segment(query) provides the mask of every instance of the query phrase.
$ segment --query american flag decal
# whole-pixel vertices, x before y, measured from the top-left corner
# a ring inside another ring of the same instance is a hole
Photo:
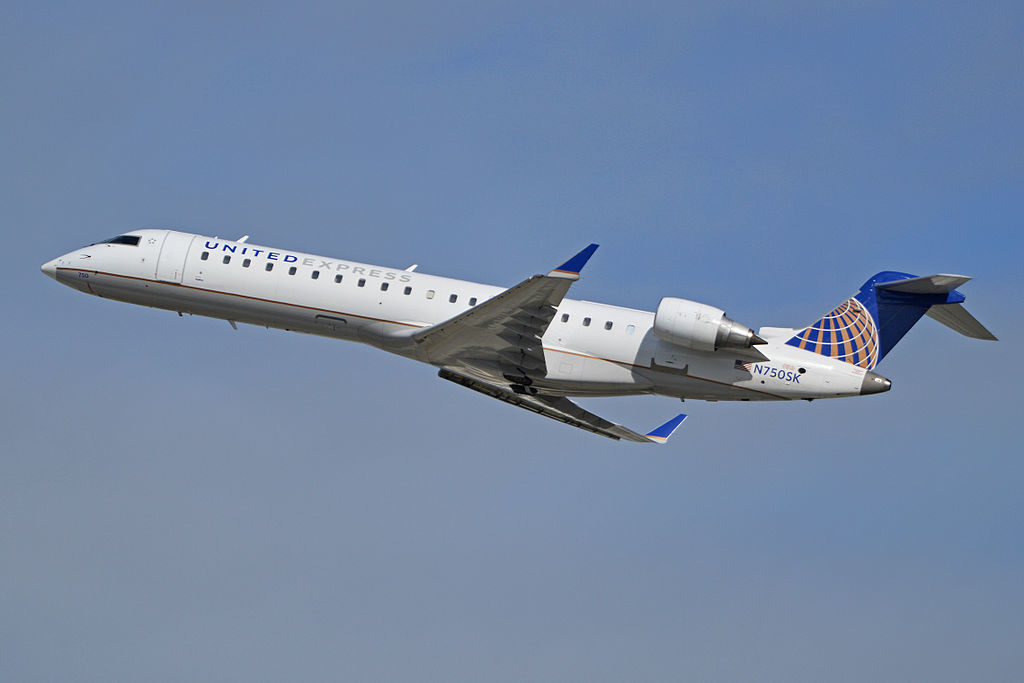
[[[735,360],[734,369],[752,373],[754,363],[740,360]]]

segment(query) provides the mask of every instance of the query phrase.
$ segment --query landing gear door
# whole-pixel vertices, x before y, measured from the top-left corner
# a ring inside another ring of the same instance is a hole
[[[168,231],[162,245],[158,261],[157,272],[157,280],[181,283],[187,255],[195,236],[173,231]]]

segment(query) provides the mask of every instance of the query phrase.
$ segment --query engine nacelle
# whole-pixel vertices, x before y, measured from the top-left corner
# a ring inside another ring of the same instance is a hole
[[[653,329],[655,336],[664,341],[699,351],[713,351],[723,348],[748,348],[765,342],[749,328],[728,318],[721,309],[685,299],[666,297],[661,300],[656,312]]]

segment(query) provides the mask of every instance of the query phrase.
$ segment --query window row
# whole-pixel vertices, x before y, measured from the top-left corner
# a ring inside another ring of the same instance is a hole
[[[582,326],[587,327],[591,326],[592,318],[590,317],[584,317],[582,320]],[[625,328],[627,334],[634,334],[635,330],[635,325],[629,323]],[[609,331],[613,329],[614,325],[613,321],[605,321],[604,325],[604,329]],[[570,315],[566,313],[563,313],[560,319],[562,323],[568,323],[570,319]]]
[[[379,291],[389,291],[391,283],[386,281],[380,284]],[[434,289],[426,290],[425,297],[432,300],[437,293]],[[320,278],[320,270],[313,270],[310,275],[311,279],[316,280]],[[471,308],[478,303],[478,297],[469,297],[468,304]],[[242,267],[248,269],[251,265],[251,258],[245,258],[242,262]],[[343,283],[343,274],[335,274],[334,283],[338,284]],[[359,278],[356,285],[361,288],[365,287],[367,282],[366,278]],[[403,295],[411,295],[413,291],[412,286],[404,286]],[[453,293],[448,298],[449,303],[457,303],[459,296]],[[268,261],[265,265],[265,271],[269,272],[274,269],[274,263]],[[294,276],[297,272],[297,266],[289,266],[288,275]],[[200,257],[202,261],[207,261],[210,255],[208,251],[203,251]],[[231,260],[231,255],[223,255],[222,264],[229,264]]]

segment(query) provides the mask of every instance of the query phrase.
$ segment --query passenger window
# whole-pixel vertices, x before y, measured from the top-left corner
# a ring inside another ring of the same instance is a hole
[[[201,260],[205,261],[208,260],[209,256],[209,252],[204,251],[201,255]]]
[[[456,294],[451,294],[449,298],[449,302],[452,303],[456,303],[458,298]]]
[[[311,279],[315,279],[314,280],[319,278],[319,272],[318,270],[314,270],[311,274]]]
[[[243,264],[242,264],[244,268],[249,268],[251,264],[251,259],[247,258],[243,260]]]
[[[265,267],[265,269],[268,273],[269,272],[273,270],[273,263],[267,263]]]
[[[584,328],[589,326],[591,322],[591,318],[587,317],[586,316],[583,320],[583,324]]]
[[[344,277],[340,274],[339,274],[335,276],[334,281],[336,283],[341,283],[343,278]]]
[[[433,290],[427,290],[426,294],[426,298],[429,299],[433,299],[435,295],[435,291]]]
[[[635,330],[635,326],[631,324],[626,327],[626,333],[630,335],[634,334]]]
[[[364,287],[366,283],[366,279],[364,278],[360,278],[357,284],[358,287]]]
[[[569,320],[569,314],[562,314],[561,318],[561,322],[566,324]]]
[[[403,291],[404,295],[410,295],[412,291],[412,289],[410,286],[406,286]]]
[[[380,290],[383,291],[387,291],[389,287],[389,283],[385,282],[383,282],[382,284],[381,282]]]
[[[472,307],[476,305],[477,303],[477,298],[472,296],[469,300],[469,306]]]
[[[604,325],[605,330],[610,330],[614,327],[612,321],[606,321],[605,326]]]
[[[297,273],[297,268],[294,266],[293,266],[289,268],[288,274],[291,275],[295,275],[296,271]]]
[[[225,264],[229,264],[231,259],[232,258],[228,255],[225,255],[223,258],[223,263]]]

